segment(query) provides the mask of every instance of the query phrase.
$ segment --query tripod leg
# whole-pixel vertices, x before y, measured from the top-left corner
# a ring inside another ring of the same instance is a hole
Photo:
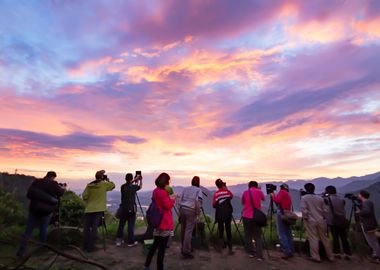
[[[139,205],[140,210],[143,216],[144,221],[147,226],[147,220],[142,207],[138,196],[136,192],[136,198]]]
[[[263,229],[262,234],[263,248],[265,249],[267,253],[268,259],[271,259],[271,254],[270,256],[269,248],[266,242],[265,237],[265,232]]]
[[[202,206],[201,210],[205,220],[205,222],[207,226],[210,233],[212,234],[213,229],[212,231],[211,229],[209,223],[208,223],[206,215]],[[214,225],[215,227],[215,222]]]
[[[232,219],[234,223],[235,227],[240,239],[243,246],[245,245],[245,243],[239,229],[237,224],[236,221],[232,215]]]
[[[103,242],[103,248],[105,252],[106,249],[106,229],[105,218],[103,214],[102,219],[102,226]]]

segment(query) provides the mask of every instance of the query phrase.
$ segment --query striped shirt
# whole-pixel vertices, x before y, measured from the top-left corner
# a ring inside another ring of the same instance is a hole
[[[228,199],[232,199],[233,197],[233,196],[232,192],[227,189],[228,188],[222,187],[224,188],[221,188],[217,191],[214,193],[213,200],[213,206],[215,207],[216,205],[221,203]]]

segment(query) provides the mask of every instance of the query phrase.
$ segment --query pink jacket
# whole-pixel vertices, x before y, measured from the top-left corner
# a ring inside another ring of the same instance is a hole
[[[174,207],[175,201],[175,200],[170,198],[168,192],[165,190],[160,188],[156,188],[153,192],[153,198],[155,201],[162,214],[163,214],[161,222],[158,229],[163,230],[172,230],[174,229],[174,225],[172,213],[172,208]]]
[[[245,218],[252,218],[253,216],[253,208],[248,189],[243,193],[241,203],[242,201],[243,209],[242,216]],[[261,201],[265,201],[265,196],[263,192],[259,189],[253,187],[253,188],[249,189],[252,195],[252,200],[255,207],[257,209],[261,210]]]

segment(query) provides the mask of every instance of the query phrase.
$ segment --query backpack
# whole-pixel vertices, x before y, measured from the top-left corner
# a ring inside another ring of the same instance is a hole
[[[161,222],[163,216],[154,199],[152,197],[152,201],[146,213],[147,223],[148,221],[148,226],[150,226],[156,229],[157,228],[158,228]]]

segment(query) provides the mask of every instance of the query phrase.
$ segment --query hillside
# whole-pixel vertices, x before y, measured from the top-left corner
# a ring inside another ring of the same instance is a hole
[[[0,173],[0,188],[8,192],[10,192],[14,194],[15,198],[19,201],[24,205],[27,206],[29,202],[27,198],[26,199],[26,194],[27,190],[30,185],[36,178],[33,176],[31,176],[16,174]]]

